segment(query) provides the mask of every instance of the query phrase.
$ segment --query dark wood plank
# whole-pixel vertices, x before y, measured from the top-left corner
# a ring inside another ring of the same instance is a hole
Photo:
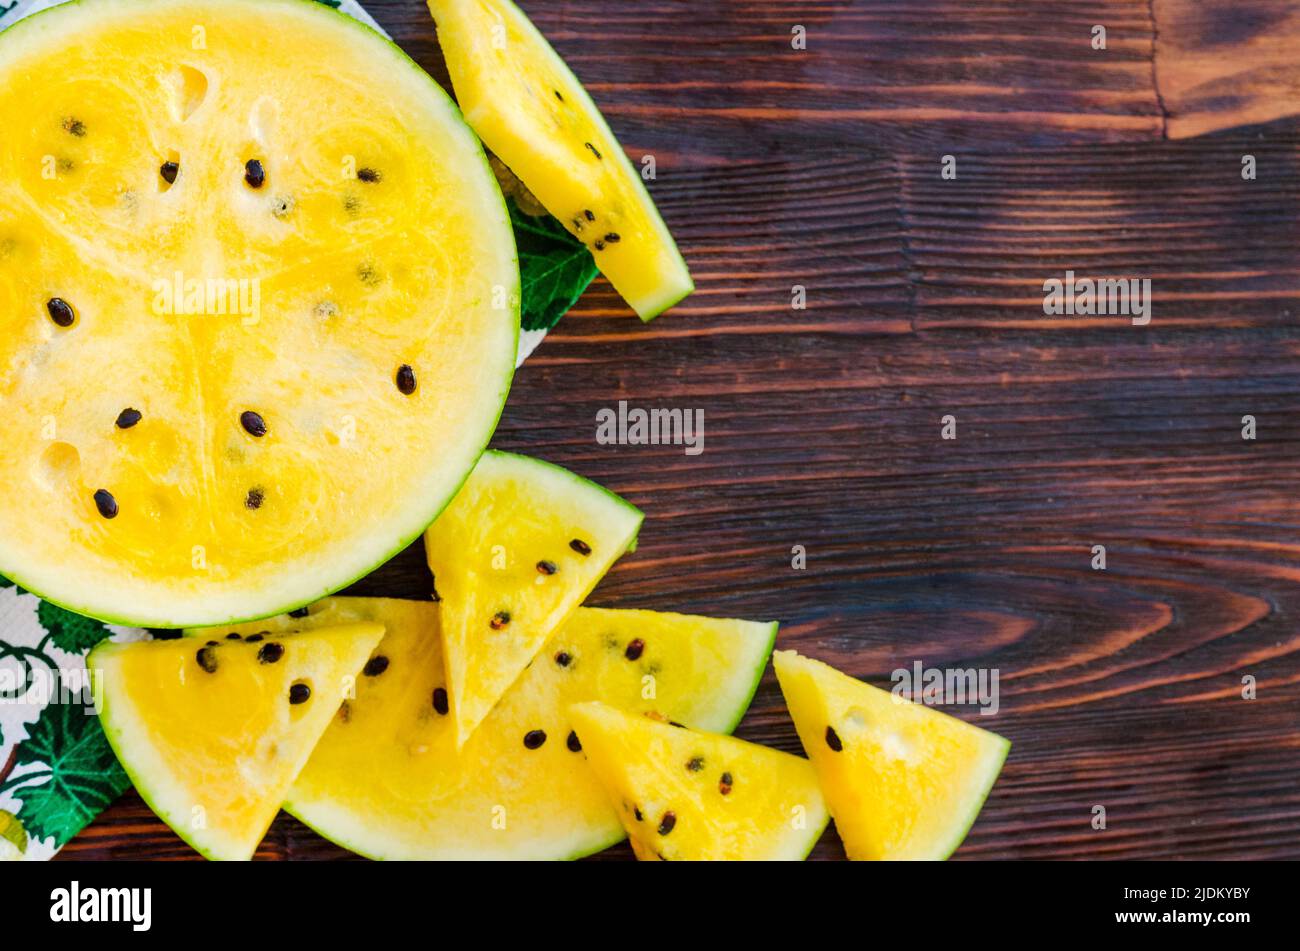
[[[996,718],[956,711],[1013,739],[1009,764],[958,858],[1300,858],[1300,495],[1294,487],[1300,448],[1300,126],[1294,120],[1177,143],[1116,125],[1082,148],[1079,126],[1026,119],[1015,149],[998,137],[1021,121],[972,121],[962,142],[939,150],[926,117],[863,120],[819,115],[875,94],[865,86],[838,100],[839,67],[809,74],[786,116],[753,120],[728,113],[721,87],[729,74],[737,103],[769,95],[738,81],[779,76],[761,44],[791,16],[776,4],[608,5],[587,1],[525,4],[567,55],[620,72],[596,92],[631,145],[661,157],[654,191],[696,274],[699,292],[666,317],[642,326],[600,281],[518,374],[495,445],[540,455],[604,483],[647,511],[641,546],[602,582],[591,603],[781,619],[780,641],[884,686],[892,669],[911,665],[997,667],[1002,707]],[[811,9],[849,63],[853,38],[890,22],[891,57],[957,61],[962,48],[1018,62],[1029,25],[1062,21],[1063,5],[1025,3],[1020,32],[1005,33],[1011,5],[966,5],[940,24],[877,4],[818,3]],[[1096,276],[1151,277],[1156,301],[1149,327],[1120,318],[1046,318],[1041,283],[1067,269]],[[622,398],[637,406],[703,409],[706,448],[598,446],[594,414]],[[70,859],[193,855],[129,794],[64,851]],[[769,670],[739,735],[793,752],[799,743]],[[417,547],[354,587],[360,593],[423,597],[430,583]],[[346,854],[283,816],[258,854],[265,858],[346,858]],[[408,48],[432,55],[418,2],[372,4]],[[1062,99],[1061,112],[1100,116],[1157,116],[1135,98]],[[1060,74],[1073,89],[1129,88],[1102,68],[1093,86]],[[1257,155],[1258,179],[1240,179],[1240,155]],[[670,111],[702,96],[717,115]],[[807,287],[808,309],[790,309],[790,285]],[[942,153],[957,155],[957,179],[939,177]],[[843,857],[832,830],[814,857]],[[702,40],[733,9],[717,44],[733,61]],[[1091,547],[1106,545],[1107,570],[1091,569]],[[941,439],[940,417],[957,417],[957,439]],[[1242,416],[1256,417],[1258,439],[1242,440]],[[1090,828],[1095,805],[1107,808],[1107,830]],[[807,547],[807,568],[791,568],[793,545]],[[1257,700],[1241,698],[1245,676],[1256,678]],[[979,102],[953,94],[952,102],[977,115]],[[1021,78],[1050,91],[1046,70]]]

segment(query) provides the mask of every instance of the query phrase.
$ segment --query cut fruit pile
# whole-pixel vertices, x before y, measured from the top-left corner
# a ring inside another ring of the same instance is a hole
[[[109,739],[147,802],[185,839],[211,857],[249,857],[279,804],[327,838],[368,857],[390,859],[564,859],[590,854],[629,836],[639,859],[803,859],[818,841],[831,813],[854,858],[939,858],[955,849],[978,811],[1006,754],[1006,741],[932,710],[907,703],[790,652],[776,653],[778,674],[811,761],[728,737],[752,698],[775,640],[776,624],[579,606],[603,573],[635,540],[641,513],[602,488],[546,463],[502,452],[486,455],[425,539],[440,601],[336,597],[266,621],[189,630],[185,639],[100,647],[90,661],[104,672],[104,718]],[[471,719],[459,716],[467,696],[477,711]]]
[[[689,293],[690,275],[640,178],[582,86],[523,14],[508,2],[437,2],[438,31],[465,113],[395,45],[349,17],[309,0],[81,0],[31,16],[0,34],[0,110],[11,133],[0,140],[0,431],[0,572],[50,601],[94,617],[138,626],[179,627],[267,616],[311,602],[366,574],[415,539],[448,503],[488,443],[510,388],[520,329],[521,275],[509,213],[479,136],[577,239],[546,218],[528,230],[534,321],[553,319],[591,279],[589,254],[644,319]],[[466,692],[467,725],[481,715]]]
[[[84,0],[32,17],[0,36],[0,110],[15,133],[0,140],[0,479],[0,571],[47,597],[103,619],[178,629],[189,636],[95,648],[104,732],[146,802],[194,849],[214,859],[249,859],[281,806],[332,840],[371,858],[575,858],[629,837],[639,859],[803,859],[833,815],[853,858],[943,858],[960,843],[1001,768],[1006,741],[929,709],[904,704],[813,661],[778,653],[777,671],[810,760],[732,739],[774,648],[777,624],[582,606],[614,562],[635,548],[642,512],[597,485],[545,462],[485,449],[510,387],[520,323],[520,274],[508,212],[482,143],[509,169],[509,188],[551,212],[646,321],[692,291],[691,275],[637,173],[581,83],[509,0],[429,0],[462,113],[395,45],[320,4],[301,0]],[[435,588],[429,601],[327,597],[422,534]],[[554,279],[543,310],[566,306],[576,281]],[[556,224],[534,236],[573,242]]]

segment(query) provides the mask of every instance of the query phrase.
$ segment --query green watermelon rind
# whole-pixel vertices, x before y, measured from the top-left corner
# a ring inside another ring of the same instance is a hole
[[[327,585],[311,595],[263,612],[204,621],[203,626],[244,623],[278,615],[315,602],[345,588],[370,574],[416,541],[458,494],[490,442],[503,414],[516,368],[512,359],[499,395],[497,410],[490,426],[485,429],[486,436],[459,483],[453,486],[428,517],[409,533],[404,533],[385,554],[372,564],[341,583]],[[338,9],[312,0],[263,0],[264,5],[278,3],[299,8],[311,8],[322,16],[346,23],[349,28],[388,47],[395,64],[402,64],[423,78],[434,91],[434,98],[444,105],[450,121],[459,123],[477,146],[483,169],[490,182],[496,181],[481,141],[465,119],[458,106],[441,86],[391,39]],[[72,602],[49,597],[27,583],[21,568],[0,564],[0,573],[27,591],[61,608],[111,624],[131,627],[180,628],[198,626],[189,621],[97,612]],[[70,0],[65,3],[36,12],[0,33],[0,50],[7,47],[12,36],[24,36],[36,26],[44,25],[51,14],[103,2],[107,0]],[[520,333],[521,282],[518,263],[518,253],[515,247],[513,256],[515,279],[513,290],[506,295],[514,315],[512,353],[517,353]],[[505,198],[498,188],[501,220],[513,246],[514,239]]]
[[[962,845],[979,816],[1005,763],[1012,745],[1010,741],[996,734],[989,734],[1001,742],[991,745],[993,752],[983,770],[979,774],[980,783],[972,788],[979,791],[969,795],[969,812],[962,820],[954,825],[952,838],[944,842],[933,854],[933,860],[947,860]]]
[[[581,103],[599,128],[603,128],[612,142],[619,143],[618,152],[630,173],[651,223],[657,226],[662,236],[675,253],[677,260],[687,284],[679,294],[668,294],[644,307],[645,314],[637,313],[641,320],[647,323],[669,309],[694,292],[695,284],[684,258],[647,188],[601,111],[589,94],[585,86],[537,27],[512,0],[500,0],[503,4],[514,8],[526,27],[526,32],[531,31],[539,41],[536,46],[545,53],[559,70],[572,78],[581,98]]]
[[[103,732],[119,763],[137,792],[148,807],[188,845],[206,859],[216,861],[221,859],[211,849],[196,841],[184,831],[188,825],[155,803],[149,784],[130,763],[129,758],[125,753],[129,744],[124,727],[116,722],[106,693],[101,693],[96,711]],[[104,651],[117,649],[124,645],[104,640],[88,654],[86,660],[87,669],[93,671],[97,669],[96,657]]]
[[[766,643],[755,647],[754,672],[748,688],[738,692],[730,714],[730,725],[723,732],[730,734],[739,726],[750,706],[765,673],[776,639],[779,622],[769,622]],[[309,821],[288,800],[282,808],[323,838],[358,855],[375,860],[385,860],[384,856],[371,853],[360,847],[346,837],[330,833]],[[590,845],[585,844],[572,853],[555,858],[560,861],[575,861],[598,853],[615,846],[628,837],[620,824],[617,832],[607,839]],[[814,848],[829,820],[828,812],[826,818],[808,844],[804,857]]]

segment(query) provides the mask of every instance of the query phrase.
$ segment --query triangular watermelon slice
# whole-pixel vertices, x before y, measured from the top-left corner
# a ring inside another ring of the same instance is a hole
[[[961,843],[976,818],[1011,747],[1007,740],[926,706],[910,703],[791,650],[774,653],[774,666],[796,728],[816,771],[850,859],[946,859]]]
[[[698,732],[643,715],[627,713],[599,703],[581,703],[569,708],[576,732],[589,763],[616,808],[639,859],[645,860],[802,860],[818,841],[829,819],[812,767],[802,758],[726,736]]]
[[[358,623],[306,633],[202,641],[192,638],[129,643],[104,642],[89,655],[87,665],[102,680],[101,721],[112,747],[143,799],[180,837],[209,859],[249,860],[311,752],[347,696],[385,630],[379,623]]]
[[[635,169],[586,89],[524,13],[509,0],[428,0],[459,105],[472,128],[561,224],[588,247],[599,269],[643,320],[651,320],[695,289],[688,268],[644,185],[644,166]]]
[[[501,452],[486,452],[452,503],[426,533],[426,551],[442,609],[447,679],[457,730],[457,746],[461,747],[553,633],[581,603],[617,558],[634,545],[643,516],[639,510],[601,487],[559,467],[532,458]]]

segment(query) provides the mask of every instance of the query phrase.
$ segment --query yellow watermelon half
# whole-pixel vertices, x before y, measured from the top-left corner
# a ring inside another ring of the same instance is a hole
[[[510,385],[518,335],[518,267],[507,211],[480,144],[446,94],[397,48],[363,24],[310,0],[81,0],[32,16],[0,34],[0,402],[0,572],[51,601],[100,618],[153,627],[179,627],[270,615],[317,599],[371,570],[418,537],[456,492],[491,436]]]

